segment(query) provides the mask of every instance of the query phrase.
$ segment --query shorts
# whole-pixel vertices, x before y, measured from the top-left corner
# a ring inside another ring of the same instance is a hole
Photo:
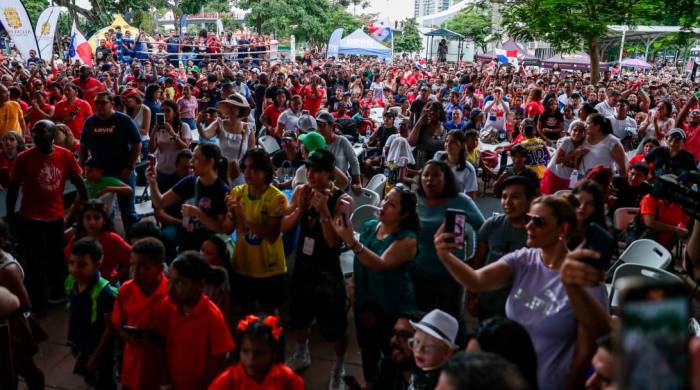
[[[338,270],[322,271],[308,265],[297,263],[293,272],[291,284],[290,313],[290,325],[292,329],[304,329],[309,327],[316,318],[320,333],[326,340],[333,341],[340,339],[346,332],[347,326],[347,308],[348,302],[345,287],[345,281],[338,265]]]
[[[233,301],[244,306],[259,303],[260,309],[265,310],[277,309],[283,305],[285,294],[284,284],[285,282],[285,274],[282,274],[264,278],[257,278],[233,273],[232,284]]]

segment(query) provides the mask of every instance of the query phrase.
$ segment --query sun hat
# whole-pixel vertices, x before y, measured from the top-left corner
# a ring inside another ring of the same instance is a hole
[[[230,96],[226,99],[219,101],[219,104],[227,104],[242,108],[250,108],[250,106],[247,101],[243,96],[238,93],[233,93],[235,94],[228,95]]]
[[[426,315],[418,322],[409,321],[414,329],[419,330],[445,343],[452,349],[459,349],[455,342],[458,330],[458,322],[454,317],[447,313],[438,309],[435,309]]]

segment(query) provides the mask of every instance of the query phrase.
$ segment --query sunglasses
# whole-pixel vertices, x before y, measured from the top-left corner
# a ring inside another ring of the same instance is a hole
[[[531,214],[527,213],[529,214],[526,214],[526,219],[528,223],[532,222],[536,227],[541,228],[545,226],[545,219],[539,216]]]

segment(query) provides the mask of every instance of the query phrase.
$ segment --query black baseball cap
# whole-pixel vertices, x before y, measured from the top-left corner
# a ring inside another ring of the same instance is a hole
[[[329,151],[325,149],[317,149],[308,155],[308,158],[303,162],[307,167],[329,172],[333,172],[335,168],[335,158],[333,154]]]

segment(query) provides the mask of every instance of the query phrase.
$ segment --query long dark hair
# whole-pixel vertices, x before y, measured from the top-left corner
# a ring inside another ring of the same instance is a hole
[[[160,86],[156,84],[151,84],[147,86],[145,90],[144,99],[150,100],[154,100],[154,96],[157,91],[160,90]]]
[[[418,235],[420,232],[420,220],[417,211],[417,199],[416,194],[412,192],[409,188],[400,183],[393,188],[400,194],[400,206],[401,220],[399,224],[400,229],[412,231]]]
[[[589,115],[590,120],[592,124],[598,125],[600,128],[602,133],[607,135],[612,133],[613,131],[612,125],[610,120],[602,115],[598,113],[594,113]]]
[[[223,272],[213,268],[207,263],[199,252],[190,250],[179,254],[170,266],[176,269],[179,274],[185,278],[203,282],[210,285],[221,285],[225,279]]]
[[[205,142],[198,145],[197,147],[207,160],[214,160],[214,168],[216,171],[219,179],[225,182],[229,181],[228,180],[228,160],[222,156],[221,150],[218,145],[209,142]]]
[[[448,139],[451,136],[456,138],[457,141],[461,143],[462,147],[460,149],[458,160],[457,171],[463,171],[466,167],[467,162],[466,159],[466,149],[464,145],[466,142],[466,133],[463,131],[458,129],[454,129],[449,131],[447,135]],[[447,150],[445,154],[447,157]]]
[[[440,169],[443,174],[444,178],[444,186],[443,190],[442,197],[447,198],[451,198],[457,196],[460,192],[456,182],[456,179],[451,169],[445,162],[437,160],[429,160],[425,165],[421,171],[419,178],[418,187],[417,192],[419,196],[425,197],[425,193],[423,189],[422,177],[422,173],[431,165],[436,165]]]
[[[241,164],[241,170],[245,169],[244,165],[247,159],[251,159],[253,163],[251,168],[256,170],[260,170],[266,173],[266,181],[268,185],[272,182],[274,174],[274,167],[271,159],[269,154],[263,149],[259,147],[254,147],[256,148],[249,149],[243,156],[241,160],[244,164]]]
[[[218,236],[214,234],[210,234],[203,242],[209,241],[213,244],[216,250],[217,255],[222,261],[222,266],[228,274],[230,285],[232,285],[234,272],[230,260],[231,254],[230,254],[226,243],[223,239]]]
[[[482,323],[477,330],[475,338],[478,342],[481,350],[485,352],[490,352],[499,355],[514,364],[520,371],[524,378],[529,384],[531,389],[537,389],[537,357],[531,339],[527,332],[521,325],[516,322],[506,318],[497,316],[489,319]]]
[[[170,125],[173,127],[173,131],[178,135],[181,131],[182,122],[180,118],[179,109],[176,103],[171,100],[166,100],[161,103],[161,113],[166,108],[172,109],[174,114],[173,119],[173,123]]]
[[[604,192],[602,188],[598,183],[591,180],[583,180],[573,188],[572,193],[575,195],[581,192],[587,192],[593,196],[595,205],[595,212],[589,217],[584,226],[588,226],[588,223],[594,222],[605,228],[607,225],[605,215],[605,205]]]
[[[100,199],[90,199],[84,203],[78,216],[76,224],[76,231],[75,238],[76,240],[86,236],[87,232],[83,222],[84,215],[89,211],[95,211],[99,213],[103,219],[104,223],[101,232],[114,232],[113,222],[107,213],[107,205]]]

